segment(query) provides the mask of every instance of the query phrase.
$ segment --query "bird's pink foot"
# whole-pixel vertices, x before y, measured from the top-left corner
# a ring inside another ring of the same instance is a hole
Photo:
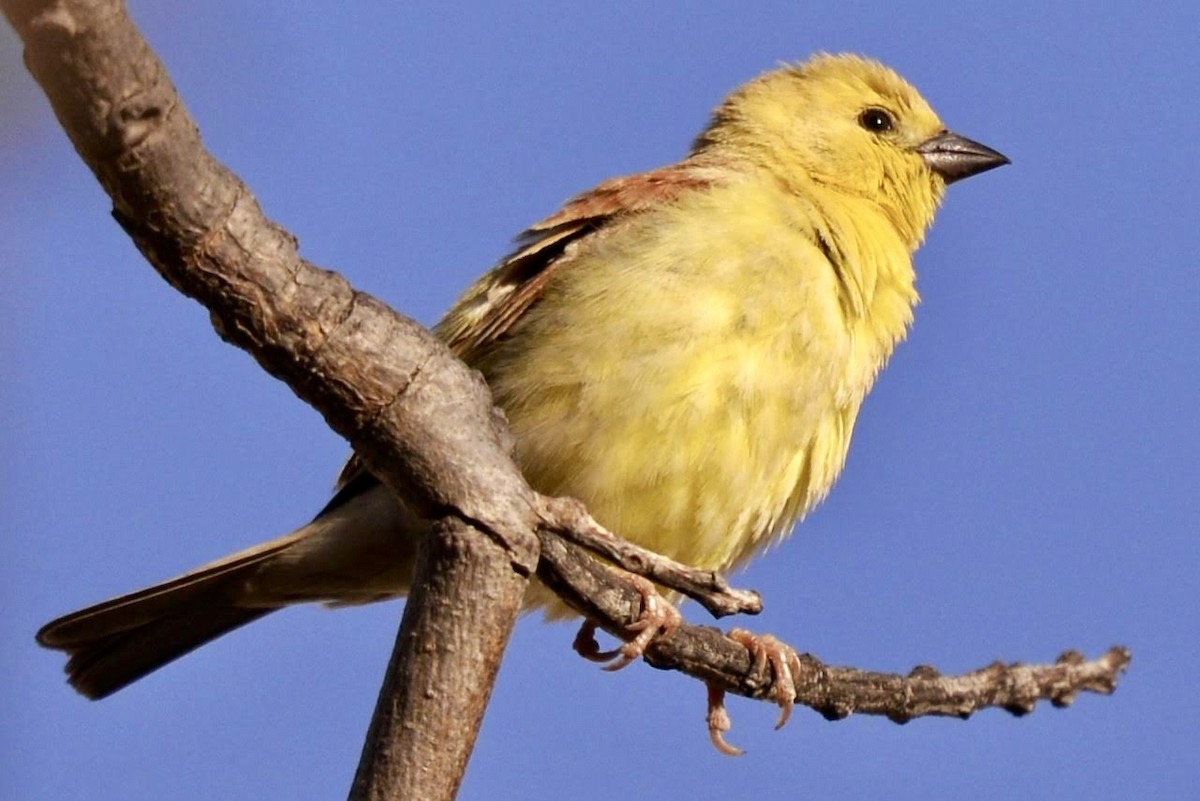
[[[771,635],[756,635],[744,629],[735,628],[730,631],[727,636],[747,648],[752,658],[752,672],[756,675],[764,675],[769,665],[770,673],[769,691],[771,696],[782,710],[774,728],[778,729],[786,724],[792,712],[796,696],[795,678],[802,670],[799,654],[790,646]]]
[[[795,679],[802,669],[799,656],[794,649],[771,635],[756,635],[746,630],[734,628],[726,636],[747,648],[752,660],[751,673],[767,680],[766,672],[770,671],[768,688],[769,694],[781,708],[781,714],[774,728],[779,729],[787,722],[793,709],[796,696]],[[728,743],[723,735],[731,728],[731,720],[724,703],[725,689],[711,683],[707,686],[707,710],[706,721],[711,742],[718,751],[729,756],[743,755],[743,750]]]
[[[595,638],[596,624],[588,619],[583,623],[572,645],[578,654],[591,661],[609,663],[603,668],[608,671],[616,671],[639,659],[653,640],[661,636],[670,636],[682,621],[682,617],[676,608],[658,593],[653,583],[643,577],[629,574],[624,576],[642,596],[642,607],[638,620],[626,628],[635,635],[617,649],[601,651]]]

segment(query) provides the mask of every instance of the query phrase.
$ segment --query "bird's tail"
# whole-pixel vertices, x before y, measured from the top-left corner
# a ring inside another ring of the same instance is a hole
[[[103,698],[214,639],[282,607],[283,603],[275,605],[250,604],[248,590],[260,566],[294,541],[292,535],[244,551],[168,581],[69,614],[44,625],[35,636],[41,645],[66,652],[70,656],[65,668],[70,684],[91,700]]]

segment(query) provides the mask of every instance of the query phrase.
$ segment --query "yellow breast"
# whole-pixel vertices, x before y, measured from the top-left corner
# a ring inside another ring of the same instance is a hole
[[[829,246],[813,231],[811,206],[770,182],[747,181],[694,195],[669,208],[633,217],[585,239],[509,337],[479,363],[518,440],[518,457],[531,484],[542,493],[579,497],[602,524],[632,541],[677,560],[707,569],[728,569],[785,531],[825,495],[842,467],[860,400],[910,319],[915,295],[908,252],[901,244],[882,248],[897,266],[872,266],[870,298],[859,298],[860,315],[846,297],[846,279],[829,264]],[[882,302],[889,320],[873,323],[870,313]],[[836,244],[845,250],[849,230]]]

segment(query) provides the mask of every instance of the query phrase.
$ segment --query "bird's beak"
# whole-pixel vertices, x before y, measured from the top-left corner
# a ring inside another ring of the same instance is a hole
[[[915,149],[920,154],[930,168],[944,179],[947,184],[1008,164],[1010,160],[1000,153],[984,145],[954,133],[947,131],[926,140]]]

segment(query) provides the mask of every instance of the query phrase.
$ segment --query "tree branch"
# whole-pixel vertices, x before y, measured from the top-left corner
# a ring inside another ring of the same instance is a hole
[[[459,520],[447,518],[422,542],[418,552],[418,575],[423,577],[421,593],[414,592],[408,600],[393,655],[387,670],[349,796],[352,801],[381,801],[388,799],[454,798],[471,750],[453,747],[457,741],[473,743],[483,717],[499,663],[490,656],[506,646],[510,623],[507,608],[489,602],[480,603],[480,586],[487,586],[490,554],[472,559],[471,552],[491,545]],[[460,626],[456,622],[463,617],[483,617],[483,626]],[[482,679],[470,666],[485,663],[491,672]],[[414,659],[406,655],[411,648],[429,654],[430,658]]]
[[[267,219],[246,187],[203,148],[197,129],[164,69],[116,0],[0,0],[3,11],[26,44],[26,62],[80,155],[114,202],[114,215],[156,270],[174,287],[207,306],[220,337],[243,349],[324,416],[389,488],[435,522],[434,531],[421,546],[416,578],[352,791],[352,798],[453,798],[529,576],[534,573],[574,608],[621,638],[640,613],[640,594],[576,546],[700,601],[715,615],[758,611],[758,595],[730,588],[721,576],[680,566],[625,543],[598,526],[577,503],[532,493],[509,457],[512,445],[481,381],[420,326],[299,257],[294,238]],[[960,677],[942,677],[928,667],[903,676],[826,666],[812,656],[801,656],[795,680],[798,701],[834,720],[858,711],[904,721],[923,714],[965,716],[986,705],[1026,713],[1042,697],[1062,707],[1080,691],[1111,692],[1130,655],[1116,647],[1091,663],[1071,652],[1048,666],[994,665]],[[745,647],[711,628],[684,625],[650,645],[645,658],[652,666],[683,671],[716,688],[755,698],[768,698],[770,683]]]
[[[399,681],[414,675],[446,683],[380,700],[379,709],[395,713],[371,726],[372,737],[395,739],[369,743],[355,788],[356,797],[453,798],[473,743],[486,698],[537,558],[535,497],[509,457],[510,443],[481,380],[423,328],[349,286],[345,279],[300,260],[294,238],[265,218],[249,190],[202,147],[196,126],[163,68],[116,0],[5,0],[2,10],[25,42],[25,60],[79,154],[114,202],[114,215],[157,271],[177,289],[207,306],[218,334],[247,352],[324,416],[330,427],[347,438],[381,481],[453,536],[447,543],[427,543],[389,673]],[[454,652],[454,670],[439,665],[445,655],[432,642],[476,644]],[[480,606],[478,598],[487,598],[485,614],[453,614]],[[429,763],[428,743],[436,743],[438,761]],[[471,530],[471,547],[454,547]],[[392,769],[373,771],[382,762]]]
[[[1038,700],[1047,700],[1057,707],[1069,706],[1080,692],[1111,694],[1133,657],[1125,647],[1115,646],[1091,662],[1075,651],[1066,651],[1051,665],[994,664],[960,676],[944,676],[930,666],[919,666],[906,675],[873,672],[857,668],[829,666],[810,654],[800,654],[800,670],[794,677],[796,704],[809,707],[831,720],[840,720],[854,713],[886,716],[899,724],[920,716],[949,716],[965,718],[979,709],[996,706],[1019,716],[1032,711]],[[673,634],[655,640],[646,651],[645,661],[658,669],[676,670],[699,679],[716,690],[755,699],[773,701],[773,676],[756,664],[748,649],[716,628],[682,624]],[[543,536],[537,576],[567,603],[614,636],[625,637],[625,628],[637,619],[641,602],[638,593],[592,560],[582,559],[558,538]]]

